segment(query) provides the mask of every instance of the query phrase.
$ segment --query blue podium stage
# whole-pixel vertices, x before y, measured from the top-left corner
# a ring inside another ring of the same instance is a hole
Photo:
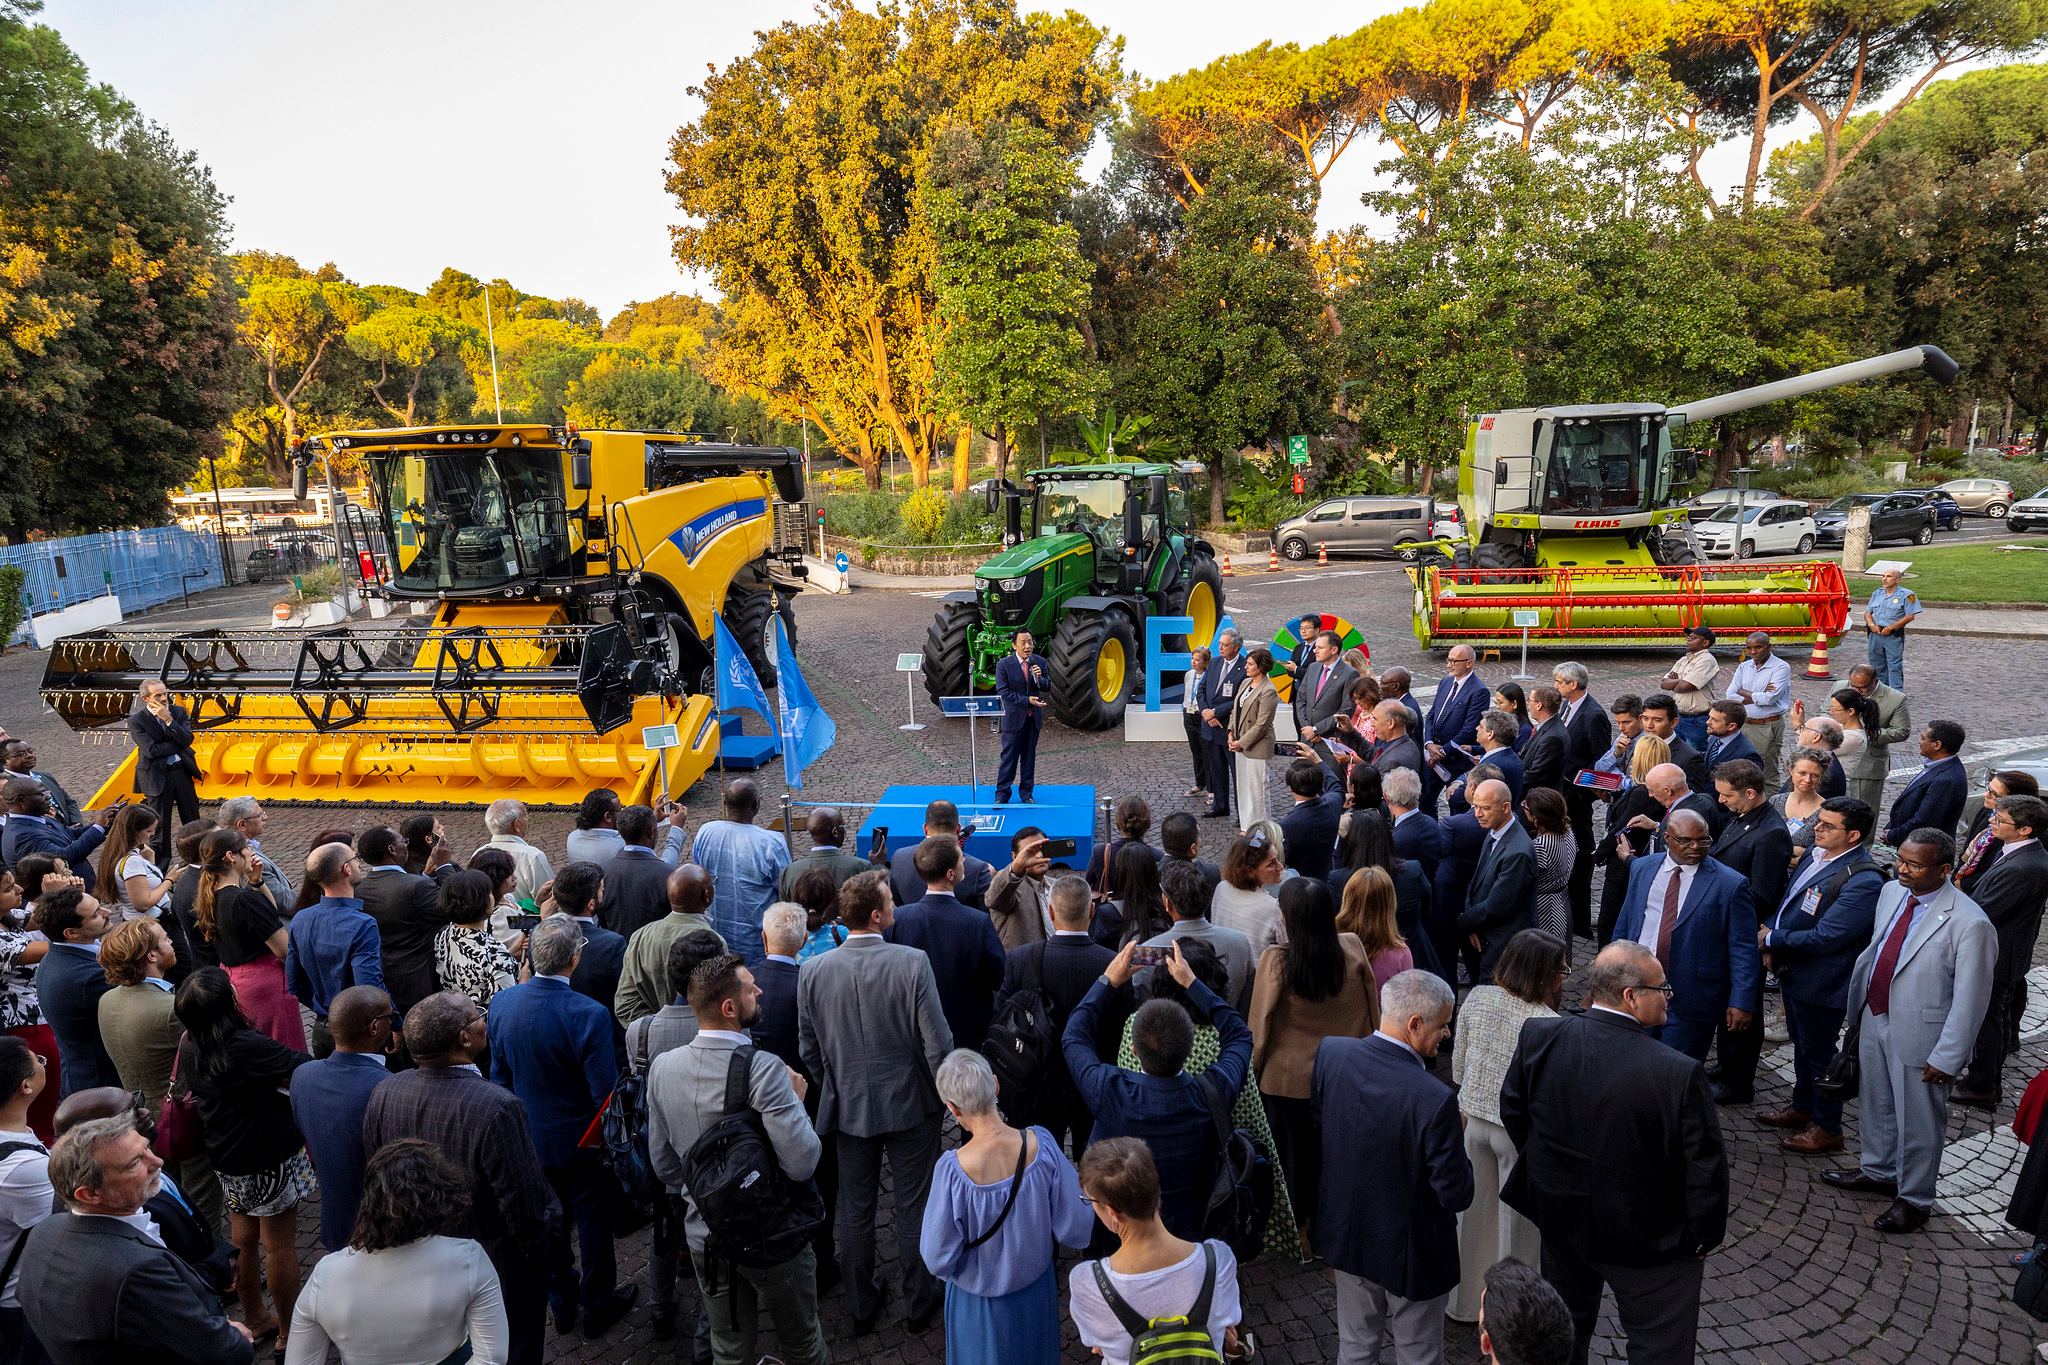
[[[924,809],[932,800],[951,800],[960,808],[963,826],[974,816],[982,822],[966,839],[967,851],[999,868],[1010,863],[1010,840],[1017,829],[1036,826],[1050,838],[1073,838],[1076,842],[1076,854],[1055,861],[1078,873],[1086,871],[1095,832],[1095,787],[1088,785],[1041,785],[1034,789],[1034,803],[995,803],[993,785],[891,785],[867,815],[850,851],[866,857],[876,828],[886,828],[889,854],[923,840]]]

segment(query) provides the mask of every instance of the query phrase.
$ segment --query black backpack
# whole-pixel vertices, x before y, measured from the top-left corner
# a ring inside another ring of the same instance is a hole
[[[1106,1305],[1133,1340],[1128,1359],[1147,1365],[1187,1365],[1191,1362],[1219,1365],[1224,1359],[1207,1329],[1217,1272],[1214,1247],[1203,1244],[1205,1263],[1203,1285],[1190,1311],[1184,1315],[1143,1319],[1115,1290],[1100,1260],[1091,1264],[1097,1287]]]
[[[723,1117],[703,1131],[684,1158],[683,1183],[708,1230],[705,1251],[708,1260],[752,1268],[768,1268],[786,1263],[812,1241],[826,1214],[813,1182],[792,1182],[784,1173],[759,1117],[749,1103],[751,1068],[756,1049],[749,1045],[734,1049],[728,1066]]]
[[[1022,1125],[1031,1122],[1064,1074],[1060,1032],[1053,1019],[1053,1004],[1042,987],[1043,944],[1036,944],[1023,957],[1027,970],[1023,986],[1004,1000],[994,1015],[982,1050],[998,1082],[1000,1111],[1009,1122]]]
[[[600,1119],[600,1134],[612,1173],[615,1190],[613,1202],[615,1233],[623,1236],[663,1217],[670,1199],[664,1185],[653,1172],[648,1148],[647,1075],[649,1063],[648,1042],[651,1029],[641,1030],[632,1068],[620,1076]]]
[[[1249,1131],[1233,1126],[1229,1116],[1230,1102],[1212,1076],[1204,1075],[1198,1081],[1207,1097],[1218,1140],[1218,1161],[1201,1234],[1225,1242],[1242,1265],[1256,1258],[1263,1249],[1265,1234],[1275,1201],[1275,1184],[1272,1164]]]

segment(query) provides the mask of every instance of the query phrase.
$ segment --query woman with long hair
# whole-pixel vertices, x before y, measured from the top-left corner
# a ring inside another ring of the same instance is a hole
[[[1112,815],[1113,837],[1106,843],[1098,843],[1092,852],[1086,875],[1091,886],[1098,894],[1116,894],[1117,860],[1126,848],[1135,845],[1147,851],[1156,865],[1160,853],[1145,841],[1153,821],[1147,801],[1137,796],[1127,796],[1117,801]]]
[[[1843,687],[1830,694],[1827,713],[1843,727],[1843,741],[1834,754],[1846,771],[1853,771],[1868,748],[1870,734],[1878,730],[1879,714],[1876,701],[1865,697],[1854,688]]]
[[[167,912],[159,917],[172,939],[179,960],[167,975],[174,987],[199,966],[219,965],[217,952],[212,943],[201,937],[196,926],[196,900],[202,872],[199,866],[200,846],[205,836],[219,827],[212,818],[203,817],[179,826],[173,842],[175,856]]]
[[[322,1257],[308,1277],[292,1314],[286,1365],[322,1365],[332,1345],[346,1362],[445,1361],[467,1359],[478,1365],[499,1365],[509,1357],[509,1326],[498,1275],[479,1243],[460,1234],[470,1205],[467,1177],[430,1142],[412,1137],[389,1142],[371,1156],[364,1171],[361,1202],[349,1246]]]
[[[308,1050],[298,1001],[288,991],[283,962],[288,946],[288,934],[280,914],[262,886],[254,855],[244,835],[232,827],[213,830],[202,839],[199,850],[200,878],[195,900],[194,925],[200,936],[214,949],[221,967],[233,983],[241,1009],[253,1025],[285,1047],[301,1053]]]
[[[848,932],[838,921],[837,900],[839,882],[828,868],[815,867],[798,876],[790,889],[790,899],[805,910],[806,918],[806,939],[798,954],[799,964],[843,944]]]
[[[1396,889],[1390,875],[1380,867],[1369,865],[1355,870],[1345,881],[1335,923],[1341,933],[1356,937],[1364,948],[1371,969],[1375,992],[1394,976],[1414,966],[1413,950],[1398,924]]]
[[[208,967],[193,972],[174,992],[174,1011],[186,1031],[175,1068],[197,1103],[205,1152],[219,1176],[230,1220],[231,1240],[239,1252],[235,1282],[245,1324],[258,1339],[291,1322],[300,1276],[296,1240],[298,1205],[318,1190],[287,1093],[292,1072],[310,1060],[303,1049],[290,1049],[251,1025],[226,970]],[[276,1316],[266,1313],[262,1289],[267,1281]]]
[[[1312,1111],[1311,1086],[1317,1049],[1326,1037],[1364,1037],[1378,1026],[1377,991],[1372,965],[1360,939],[1339,931],[1335,901],[1325,883],[1299,877],[1281,888],[1278,901],[1286,929],[1286,943],[1267,948],[1259,960],[1248,1019],[1254,1041],[1253,1065],[1283,1169],[1298,1209],[1304,1244],[1316,1205],[1322,1164],[1322,1134]]]
[[[146,805],[132,804],[123,808],[110,824],[100,853],[95,883],[105,896],[114,922],[161,915],[173,886],[152,858],[154,837],[159,822],[156,812]]]
[[[431,814],[422,814],[407,818],[401,825],[399,831],[404,844],[404,866],[407,872],[417,875],[425,874],[436,847],[445,841],[445,833],[439,817]]]
[[[1348,695],[1351,706],[1349,717],[1351,726],[1368,743],[1377,742],[1377,730],[1371,715],[1384,696],[1377,680],[1361,669],[1357,678],[1351,685]]]
[[[1490,699],[1490,708],[1507,712],[1516,721],[1517,731],[1513,747],[1518,754],[1531,733],[1533,728],[1528,716],[1525,692],[1520,683],[1505,681],[1496,686]]]
[[[1103,945],[1114,948],[1132,940],[1142,943],[1171,928],[1171,918],[1165,908],[1156,856],[1148,846],[1128,842],[1115,856],[1112,880],[1114,899],[1100,909],[1091,932],[1109,940]]]
[[[1250,1133],[1257,1147],[1274,1163],[1274,1207],[1268,1221],[1264,1243],[1267,1250],[1296,1259],[1302,1254],[1294,1205],[1260,1093],[1257,1065],[1252,1066],[1229,1111],[1232,1125]],[[1221,1050],[1221,1034],[1164,965],[1152,971],[1144,990],[1145,1000],[1166,1000],[1180,1007],[1194,1025],[1194,1043],[1182,1070],[1189,1076],[1198,1076],[1217,1063]],[[1174,940],[1189,973],[1221,998],[1228,999],[1229,979],[1228,966],[1208,941],[1188,935]],[[1117,1065],[1126,1072],[1143,1073],[1134,1043],[1136,1012],[1125,1019],[1117,1054]]]
[[[1452,1074],[1465,1124],[1465,1147],[1474,1172],[1475,1198],[1458,1220],[1462,1276],[1448,1309],[1449,1316],[1464,1323],[1477,1320],[1485,1271],[1510,1254],[1533,1266],[1540,1263],[1540,1237],[1534,1225],[1500,1200],[1500,1192],[1517,1161],[1517,1150],[1501,1121],[1499,1096],[1524,1023],[1531,1018],[1557,1016],[1567,971],[1565,942],[1541,929],[1525,929],[1510,938],[1494,968],[1492,984],[1473,987],[1460,1010],[1453,1049]]]
[[[471,854],[467,868],[484,876],[492,887],[492,906],[488,919],[490,930],[499,943],[516,957],[525,937],[510,925],[510,916],[521,913],[517,895],[517,862],[505,848],[486,846]]]
[[[1348,901],[1350,880],[1362,869],[1377,868],[1385,873],[1395,892],[1398,933],[1411,950],[1411,964],[1442,975],[1441,964],[1456,958],[1444,958],[1443,951],[1455,952],[1455,925],[1448,926],[1445,950],[1430,936],[1429,911],[1433,896],[1428,880],[1418,860],[1398,858],[1394,849],[1390,824],[1377,809],[1353,813],[1353,819],[1345,832],[1338,851],[1339,864],[1326,879],[1334,901],[1341,905]]]
[[[1651,795],[1645,778],[1652,768],[1671,762],[1668,742],[1646,731],[1636,738],[1631,748],[1628,771],[1629,785],[1611,800],[1604,833],[1592,854],[1596,866],[1604,870],[1596,938],[1602,948],[1609,942],[1626,894],[1628,875],[1627,860],[1617,850],[1626,840],[1632,857],[1647,850],[1651,831],[1629,827],[1638,814],[1660,824],[1666,812],[1664,806]]]
[[[1533,787],[1524,795],[1523,812],[1535,851],[1536,868],[1535,897],[1536,927],[1556,936],[1565,946],[1567,965],[1571,956],[1569,883],[1576,856],[1566,804],[1560,792],[1548,787]]]

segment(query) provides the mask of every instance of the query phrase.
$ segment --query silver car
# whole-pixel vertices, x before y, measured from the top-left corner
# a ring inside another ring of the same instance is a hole
[[[2008,524],[2015,532],[2023,532],[2048,526],[2048,488],[2043,488],[2031,497],[2015,503],[2010,509]]]
[[[1945,492],[1958,504],[1964,513],[1982,515],[1995,519],[2005,518],[2014,500],[2012,484],[2003,480],[1975,476],[1950,480],[1937,486],[1940,491]]]
[[[1425,497],[1344,497],[1327,500],[1306,512],[1280,523],[1271,534],[1279,553],[1292,562],[1314,558],[1324,545],[1331,554],[1394,554],[1404,559],[1416,558],[1415,545],[1433,539],[1434,499]]]

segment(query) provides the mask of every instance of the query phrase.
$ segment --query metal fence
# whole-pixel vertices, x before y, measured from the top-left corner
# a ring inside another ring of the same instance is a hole
[[[103,532],[0,547],[0,564],[19,566],[25,573],[24,597],[29,613],[38,614],[70,606],[113,592],[118,596],[124,611],[135,611],[181,599],[189,593],[224,586],[222,559],[215,535],[173,527]]]

